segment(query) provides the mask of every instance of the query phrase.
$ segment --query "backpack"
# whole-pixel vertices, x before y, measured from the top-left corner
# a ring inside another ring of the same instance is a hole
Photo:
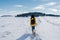
[[[31,19],[31,24],[35,24],[35,19],[34,17],[32,21]]]

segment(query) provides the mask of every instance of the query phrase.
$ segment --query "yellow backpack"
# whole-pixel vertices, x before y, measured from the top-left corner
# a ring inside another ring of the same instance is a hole
[[[35,18],[31,18],[30,21],[31,26],[36,26],[36,19]]]

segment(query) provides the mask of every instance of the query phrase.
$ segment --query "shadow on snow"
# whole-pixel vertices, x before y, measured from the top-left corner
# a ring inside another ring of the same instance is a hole
[[[30,37],[31,40],[35,39],[36,40],[41,40],[39,35],[37,33],[35,38],[34,39],[32,34],[23,34],[22,36],[17,39],[18,40],[26,40],[26,38]]]
[[[19,38],[16,40],[24,40],[29,36],[31,35],[29,34],[25,34],[23,35]]]

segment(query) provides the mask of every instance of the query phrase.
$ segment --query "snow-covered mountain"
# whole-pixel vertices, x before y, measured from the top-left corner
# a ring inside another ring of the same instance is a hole
[[[3,15],[0,17],[14,17],[11,15]]]
[[[31,30],[30,21],[30,17],[0,17],[0,40],[19,40],[17,39],[24,40],[31,40],[30,36],[26,37],[27,35],[25,34],[32,34]],[[60,22],[60,17],[48,17],[44,16],[46,17],[36,17],[37,24],[36,27],[36,32],[40,37],[42,40],[60,40],[60,24],[59,20]]]

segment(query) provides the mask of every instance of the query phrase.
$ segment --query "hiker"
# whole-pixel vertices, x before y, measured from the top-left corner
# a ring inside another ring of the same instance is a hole
[[[32,33],[34,33],[35,32],[36,20],[34,16],[35,15],[31,15],[30,22],[30,24],[32,28]]]

